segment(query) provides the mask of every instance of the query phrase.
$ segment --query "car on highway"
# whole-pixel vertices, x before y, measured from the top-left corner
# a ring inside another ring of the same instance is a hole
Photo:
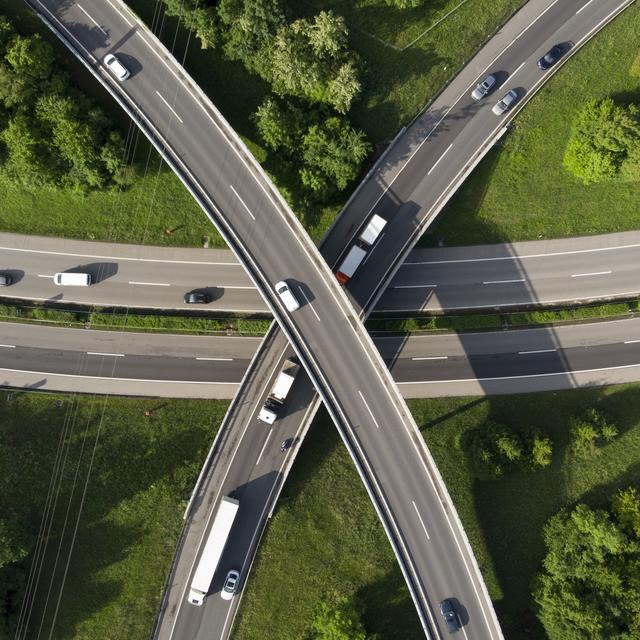
[[[0,287],[10,286],[12,284],[12,280],[11,276],[7,275],[0,275]]]
[[[288,284],[284,281],[280,281],[275,284],[276,292],[289,312],[292,312],[300,308],[300,304]]]
[[[227,600],[231,600],[236,591],[237,586],[239,578],[239,572],[236,570],[230,570],[227,574],[224,583],[223,587],[221,591],[221,595],[222,599]]]
[[[108,54],[104,57],[103,61],[108,70],[120,81],[123,81],[130,77],[130,72],[114,54]]]
[[[488,75],[483,81],[479,83],[473,91],[471,95],[472,98],[477,101],[487,96],[494,88],[496,83],[496,79],[494,75]]]
[[[440,611],[445,623],[448,632],[453,633],[458,631],[462,627],[460,619],[451,600],[449,599],[445,599],[439,604]]]
[[[563,48],[559,45],[555,45],[542,57],[538,60],[537,65],[539,69],[544,70],[548,69],[552,66],[563,56],[564,52]]]
[[[206,293],[199,291],[193,291],[185,294],[184,299],[185,304],[208,304],[210,301],[210,297]]]
[[[518,96],[514,89],[508,91],[502,99],[496,103],[492,109],[492,112],[496,115],[501,115],[507,111],[517,100]]]
[[[286,452],[291,448],[294,439],[291,437],[283,441],[282,441],[280,449],[281,452]]]

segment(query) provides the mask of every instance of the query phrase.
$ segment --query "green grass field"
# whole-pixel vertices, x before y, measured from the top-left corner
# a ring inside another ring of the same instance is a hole
[[[575,111],[588,99],[611,96],[624,102],[640,103],[640,77],[631,75],[630,70],[639,52],[640,6],[634,4],[596,37],[547,84],[516,119],[513,130],[507,135],[503,147],[490,152],[452,200],[439,222],[423,239],[423,244],[432,245],[438,235],[449,245],[526,240],[614,232],[638,228],[639,184],[621,182],[583,186],[563,169],[562,160]]]
[[[226,409],[226,402],[81,397],[13,392],[11,402],[4,391],[0,395],[0,475],[3,481],[0,501],[2,516],[13,512],[29,532],[32,546],[38,531],[57,452],[63,453],[64,465],[48,547],[27,637],[36,637],[38,628],[42,623],[42,635],[60,640],[142,640],[149,637],[182,523],[182,515],[195,480]],[[78,526],[66,580],[62,580],[79,513]],[[11,565],[0,572],[0,583],[6,583],[14,570]],[[59,610],[54,624],[53,615],[60,594]],[[51,584],[51,596],[45,609],[46,594]],[[27,572],[32,556],[28,556],[23,565]],[[64,518],[69,506],[69,518],[64,529]],[[145,409],[153,412],[149,418],[143,415]],[[61,554],[55,567],[57,549]],[[82,499],[86,480],[86,496]]]
[[[594,506],[604,504],[615,488],[640,483],[640,385],[625,385],[602,389],[480,398],[456,398],[410,401],[410,407],[442,473],[463,522],[497,608],[505,636],[511,640],[543,640],[545,636],[531,609],[530,583],[544,555],[540,527],[560,508],[584,501]],[[382,640],[422,638],[412,605],[387,541],[350,460],[331,424],[325,417],[314,424],[283,494],[281,502],[266,532],[251,574],[233,640],[296,639],[307,637],[317,604],[338,594],[360,602],[367,631],[379,633]],[[489,418],[520,429],[535,426],[550,434],[554,442],[553,466],[543,471],[512,473],[495,482],[476,482],[459,444],[466,431],[480,426]],[[577,461],[567,453],[569,418],[597,406],[619,426],[620,436],[592,459]]]

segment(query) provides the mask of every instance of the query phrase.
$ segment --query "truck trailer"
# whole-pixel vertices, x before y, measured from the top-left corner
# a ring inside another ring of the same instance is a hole
[[[258,415],[258,420],[270,425],[274,423],[282,406],[299,371],[300,365],[290,360],[286,360],[281,370],[271,391]]]
[[[375,213],[371,219],[357,239],[355,243],[350,249],[345,258],[340,265],[336,273],[336,277],[341,284],[346,284],[366,257],[368,249],[372,246],[379,237],[388,221]]]
[[[212,580],[226,544],[239,507],[239,501],[226,496],[222,499],[196,569],[188,596],[188,602],[197,606],[201,606],[210,588]]]

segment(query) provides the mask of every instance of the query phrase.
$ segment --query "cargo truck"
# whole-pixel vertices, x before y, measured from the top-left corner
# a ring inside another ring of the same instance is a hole
[[[368,249],[372,246],[379,237],[387,222],[386,220],[376,214],[374,214],[365,228],[356,240],[355,244],[351,247],[345,258],[340,265],[336,273],[336,277],[341,284],[346,284],[366,257]]]
[[[201,606],[210,588],[212,580],[227,542],[240,502],[225,495],[222,499],[196,569],[188,596],[188,601],[197,606]]]
[[[258,416],[258,420],[270,425],[274,423],[301,366],[291,360],[286,360],[281,371],[278,375],[277,379]]]

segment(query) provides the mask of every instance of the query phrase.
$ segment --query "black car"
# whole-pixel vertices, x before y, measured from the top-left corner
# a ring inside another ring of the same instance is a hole
[[[461,622],[452,602],[450,599],[445,599],[439,604],[440,611],[443,618],[448,632],[453,633],[457,631],[462,627]]]
[[[541,58],[538,60],[537,65],[541,70],[547,70],[552,66],[561,58],[564,53],[563,48],[559,45],[555,45]]]
[[[203,292],[193,291],[185,294],[184,298],[184,302],[188,304],[206,304],[210,302],[210,298],[207,294]]]

